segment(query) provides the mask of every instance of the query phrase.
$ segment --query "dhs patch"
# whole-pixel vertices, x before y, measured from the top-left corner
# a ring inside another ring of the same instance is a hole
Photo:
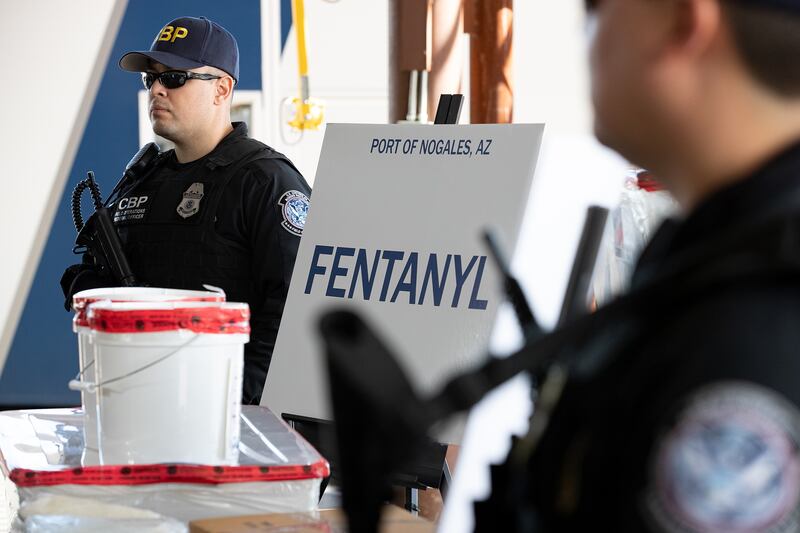
[[[294,189],[283,194],[278,203],[281,208],[283,219],[281,226],[290,233],[297,236],[301,236],[304,228],[309,207],[309,198],[304,194]]]
[[[646,504],[657,530],[673,533],[706,532],[758,532],[785,533],[798,531],[800,503],[800,413],[795,406],[776,392],[751,383],[727,382],[708,386],[694,395],[675,424],[659,441],[653,463],[651,481]]]

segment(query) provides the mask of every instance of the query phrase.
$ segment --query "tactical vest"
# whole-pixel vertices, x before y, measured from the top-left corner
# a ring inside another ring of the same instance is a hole
[[[257,141],[244,137],[239,137],[222,146],[198,163],[187,168],[175,169],[164,163],[169,157],[164,155],[156,164],[155,168],[122,194],[113,206],[114,222],[133,271],[139,280],[151,286],[199,290],[206,284],[223,288],[231,301],[248,302],[254,312],[259,312],[261,302],[255,293],[250,250],[242,243],[232,241],[219,235],[216,230],[219,203],[230,180],[247,164],[260,159],[279,159],[294,167],[286,157]]]

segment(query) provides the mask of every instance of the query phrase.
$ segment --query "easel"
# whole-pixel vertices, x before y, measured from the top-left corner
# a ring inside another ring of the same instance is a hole
[[[452,480],[452,475],[446,457],[448,445],[432,442],[420,453],[413,464],[406,465],[402,472],[396,473],[391,479],[391,485],[405,488],[405,509],[414,514],[419,513],[419,489],[438,489],[444,500]],[[320,490],[320,498],[331,478],[338,478],[340,473],[338,455],[336,448],[332,421],[284,413],[280,416],[319,451],[331,464],[331,477],[324,480]]]
[[[432,443],[421,455],[420,461],[412,466],[411,472],[398,474],[398,479],[393,483],[405,487],[405,509],[414,514],[419,514],[419,490],[430,488],[439,490],[444,501],[452,479],[452,475],[446,458],[447,444]],[[453,125],[458,124],[465,96],[461,94],[441,94],[439,100],[433,125]]]
[[[443,124],[450,125],[458,124],[464,100],[463,94],[442,94],[440,96],[434,121],[434,125],[439,125]]]

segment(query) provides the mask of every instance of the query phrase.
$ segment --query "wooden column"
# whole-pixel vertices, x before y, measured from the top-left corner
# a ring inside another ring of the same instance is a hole
[[[470,46],[471,91],[470,98],[471,123],[511,123],[513,118],[512,38],[513,33],[513,0],[465,0],[465,30],[471,35]]]

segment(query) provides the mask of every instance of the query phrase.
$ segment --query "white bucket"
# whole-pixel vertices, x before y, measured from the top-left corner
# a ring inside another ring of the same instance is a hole
[[[89,304],[105,300],[120,302],[133,301],[192,301],[225,302],[225,293],[219,289],[215,291],[200,291],[144,287],[112,287],[93,289],[79,292],[74,295],[72,305],[75,315],[73,319],[73,331],[77,334],[80,372],[75,381],[70,383],[70,388],[81,391],[82,409],[84,413],[84,441],[85,445],[84,464],[97,464],[99,460],[98,450],[96,401],[94,392],[89,392],[80,382],[96,382],[93,350],[87,313]]]
[[[238,456],[244,345],[249,339],[249,309],[246,303],[138,302],[116,303],[105,301],[90,305],[88,315],[95,358],[99,445],[101,464],[144,464],[177,462],[207,464],[233,464]]]

